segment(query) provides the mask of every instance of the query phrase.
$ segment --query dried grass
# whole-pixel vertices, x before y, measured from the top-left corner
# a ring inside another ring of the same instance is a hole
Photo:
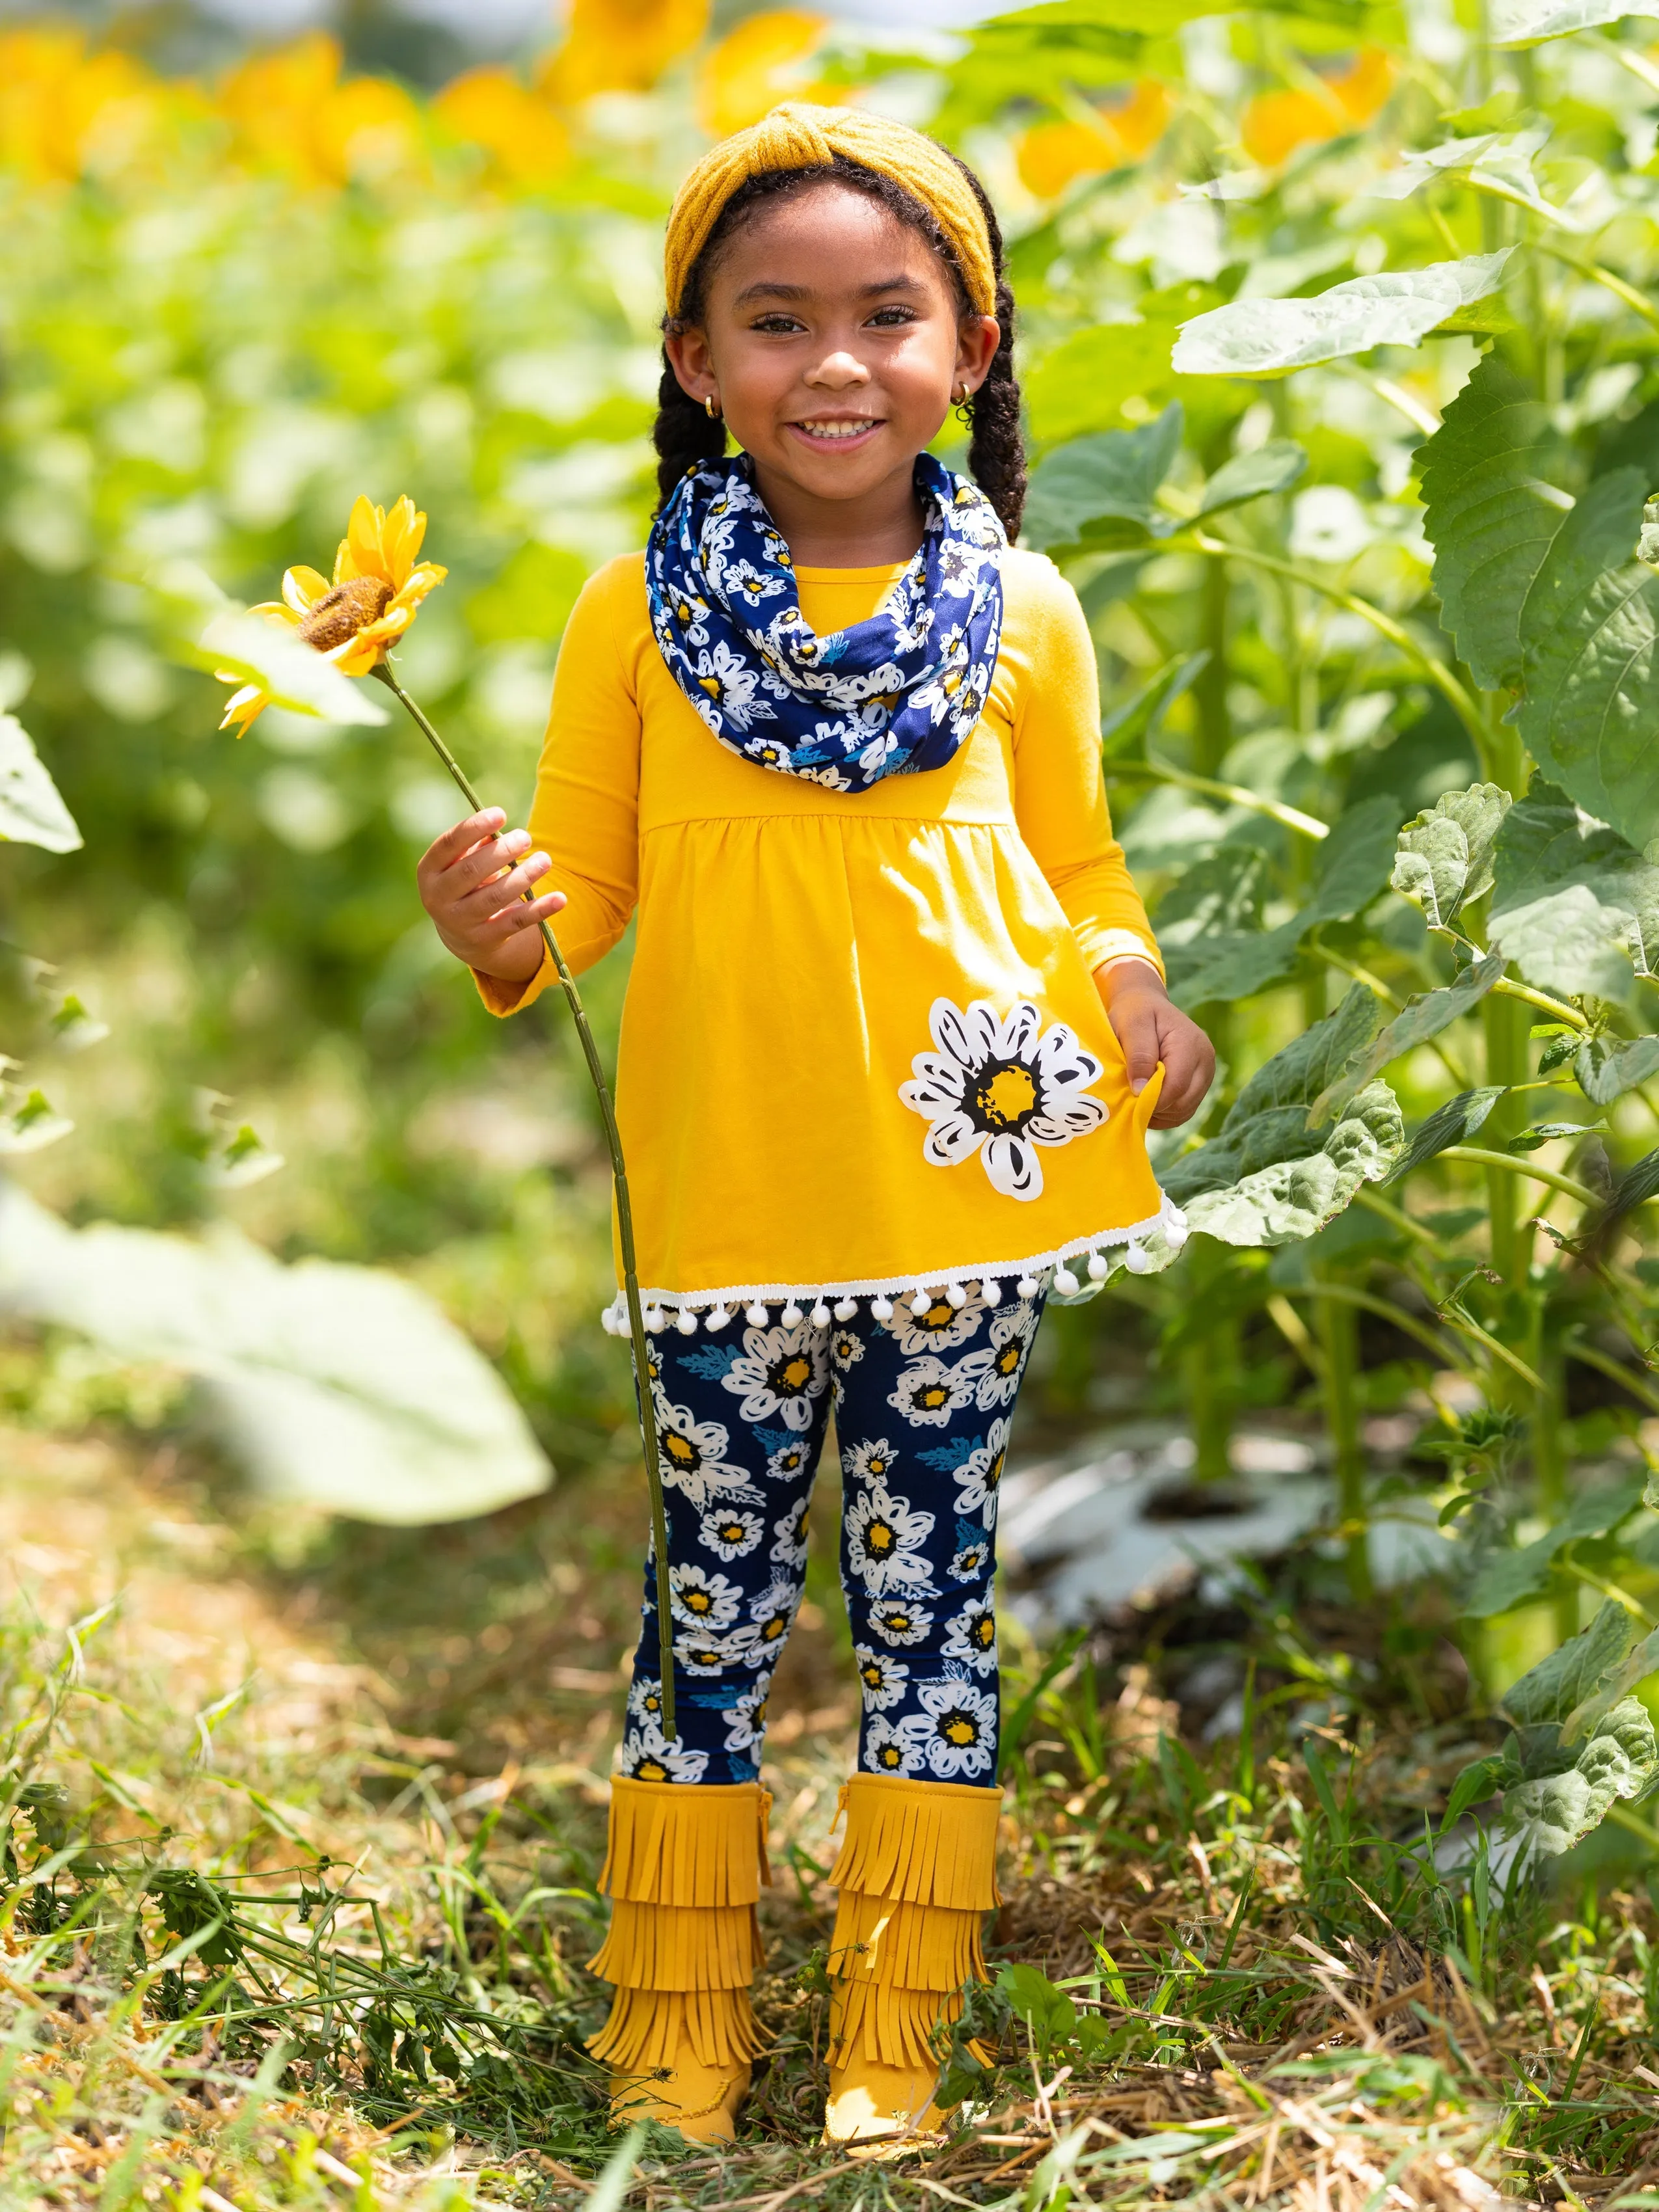
[[[498,1532],[493,1565],[464,1532],[388,1593],[371,1544],[298,1566],[232,1534],[184,1463],[9,1433],[0,1543],[21,1584],[0,1650],[12,1795],[28,1784],[0,1929],[0,2203],[238,2209],[583,2203],[610,2154],[599,2078],[579,2049],[603,1996],[581,1970],[599,1921],[592,1891],[618,1673],[635,1598],[622,1502]],[[1569,1909],[1559,1893],[1437,1881],[1410,1840],[1470,1749],[1470,1718],[1449,1709],[1404,1726],[1386,1678],[1355,1692],[1350,1651],[1328,1670],[1322,1718],[1293,1741],[1284,1699],[1242,1745],[1176,1750],[1181,1710],[1156,1649],[1083,1653],[1038,1700],[1011,1794],[994,1957],[1024,1963],[975,2013],[1002,2063],[969,2082],[972,2126],[944,2148],[872,2169],[819,2149],[829,1836],[853,1719],[828,1608],[817,1587],[777,1701],[790,1719],[772,1746],[780,1881],[764,1905],[770,1960],[757,2001],[775,2041],[732,2150],[689,2154],[661,2134],[629,2142],[610,2202],[712,2208],[928,2204],[1278,2207],[1287,2212],[1479,2212],[1506,2203],[1659,2206],[1655,1917],[1650,1900],[1609,1875]],[[1253,1629],[1261,1686],[1322,1687],[1319,1643],[1286,1644],[1284,1616]],[[554,1565],[574,1569],[580,1607],[544,1602]],[[223,1896],[236,1898],[231,1955],[215,1955]],[[1312,1779],[1343,1778],[1334,1822]],[[539,1549],[552,1525],[570,1547],[551,1565]]]

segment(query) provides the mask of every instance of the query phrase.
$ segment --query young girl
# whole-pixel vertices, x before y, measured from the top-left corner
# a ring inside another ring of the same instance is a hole
[[[1152,932],[1109,826],[1101,775],[1095,653],[1075,595],[1045,558],[1011,550],[1025,491],[1009,295],[995,216],[973,174],[927,137],[873,115],[793,105],[714,148],[686,179],[667,226],[665,370],[656,432],[662,503],[646,554],[613,561],[588,582],[564,635],[529,832],[486,811],[440,837],[419,871],[427,909],[495,1012],[521,1010],[554,978],[534,924],[555,915],[573,969],[598,961],[638,915],[617,1091],[636,1212],[675,1596],[675,1737],[663,1737],[651,1571],[603,1880],[615,1914],[596,1968],[617,1990],[595,2051],[613,2069],[618,2116],[647,2113],[698,2141],[728,2139],[757,2045],[750,2002],[767,1801],[757,1780],[768,1686],[803,1591],[807,1500],[832,1404],[845,1486],[841,1564],[864,1701],[859,1769],[844,1792],[826,2139],[846,2142],[935,2127],[936,2032],[982,1971],[980,1919],[996,1901],[998,1656],[992,1603],[996,1508],[1013,1406],[1047,1292],[1104,1273],[1103,1249],[1182,1222],[1151,1174],[1144,1132],[1188,1118],[1213,1073],[1207,1040],[1165,997]],[[927,453],[953,404],[971,425],[969,482]]]

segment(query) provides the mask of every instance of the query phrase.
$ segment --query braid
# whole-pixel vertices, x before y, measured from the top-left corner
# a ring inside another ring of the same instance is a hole
[[[963,406],[970,425],[969,466],[1012,541],[1018,536],[1026,491],[1025,459],[1020,427],[1020,395],[1013,368],[1014,301],[1004,272],[1004,248],[1000,226],[981,183],[968,165],[951,155],[970,185],[985,216],[996,275],[995,313],[1002,334],[984,383]],[[969,305],[958,264],[938,220],[927,208],[895,180],[837,154],[826,163],[759,173],[747,179],[729,198],[685,282],[679,313],[664,322],[665,336],[702,320],[707,282],[720,249],[757,204],[833,179],[866,193],[925,238],[949,269],[963,313]],[[711,419],[679,384],[665,354],[653,439],[659,458],[659,510],[694,463],[722,457],[727,447],[724,422]]]
[[[719,417],[710,418],[702,406],[682,388],[665,351],[663,372],[659,390],[659,410],[653,429],[653,441],[658,457],[659,512],[689,469],[700,460],[721,459],[727,447],[724,421]]]
[[[1026,462],[1020,422],[1020,392],[1013,365],[1015,304],[1004,270],[1004,246],[999,222],[988,195],[974,171],[957,160],[981,207],[989,236],[996,280],[994,313],[1000,329],[1000,339],[983,383],[967,402],[965,410],[970,426],[969,470],[995,509],[1011,543],[1018,538],[1027,489]]]

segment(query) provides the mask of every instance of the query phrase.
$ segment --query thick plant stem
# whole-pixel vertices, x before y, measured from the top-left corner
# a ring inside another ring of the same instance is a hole
[[[1534,1501],[1537,1510],[1550,1527],[1559,1526],[1568,1508],[1567,1475],[1562,1432],[1565,1418],[1565,1360],[1560,1345],[1550,1331],[1547,1290],[1540,1285],[1531,1300],[1533,1331],[1529,1360],[1543,1387],[1533,1394],[1532,1436]],[[1578,1609],[1577,1591],[1559,1594],[1554,1605],[1556,1636],[1564,1643],[1578,1631]]]
[[[1358,1310],[1352,1304],[1315,1292],[1315,1314],[1325,1370],[1323,1379],[1326,1415],[1334,1455],[1334,1468],[1350,1594],[1356,1601],[1364,1602],[1373,1595],[1366,1518],[1365,1471],[1358,1381]]]
[[[1238,1317],[1224,1307],[1201,1332],[1196,1332],[1185,1349],[1183,1362],[1194,1452],[1194,1478],[1201,1483],[1225,1480],[1232,1474],[1231,1443],[1237,1403],[1240,1351]],[[1212,1300],[1226,1263],[1218,1248],[1208,1238],[1194,1239],[1189,1263],[1190,1298],[1200,1311]]]
[[[661,1674],[661,1729],[670,1741],[675,1737],[672,1618],[665,1511],[649,1378],[648,1350],[639,1289],[630,1197],[619,1130],[608,1083],[574,977],[548,923],[538,925],[545,945],[552,957],[573,1018],[605,1128],[613,1176],[626,1301],[635,1374],[636,1395],[649,1497],[653,1547]],[[427,738],[471,809],[480,811],[483,803],[434,726],[383,659],[372,672],[395,696]]]
[[[1200,623],[1203,645],[1211,656],[1193,685],[1197,725],[1193,764],[1200,775],[1217,777],[1231,744],[1231,714],[1227,698],[1229,578],[1225,562],[1218,559],[1207,564],[1203,576]]]

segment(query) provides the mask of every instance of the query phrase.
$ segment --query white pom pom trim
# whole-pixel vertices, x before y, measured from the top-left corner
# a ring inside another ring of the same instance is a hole
[[[857,1300],[848,1297],[839,1301],[834,1308],[835,1319],[845,1322],[856,1317],[858,1308]]]
[[[1153,1272],[1153,1262],[1142,1245],[1131,1242],[1127,1247],[1125,1253],[1125,1266],[1128,1272],[1136,1275],[1143,1275]]]
[[[994,1309],[1001,1304],[1002,1294],[1000,1283],[988,1279],[980,1284],[981,1294],[988,1306]]]
[[[750,1304],[746,1310],[745,1318],[750,1325],[758,1328],[766,1327],[769,1318],[769,1310],[764,1305],[757,1302]]]
[[[821,1297],[811,1310],[810,1320],[815,1328],[826,1328],[831,1320],[830,1310]]]
[[[1096,1251],[1089,1256],[1087,1271],[1090,1280],[1097,1283],[1105,1281],[1109,1271],[1109,1265],[1103,1255]]]
[[[884,1296],[872,1299],[871,1309],[872,1317],[878,1321],[884,1322],[891,1318],[895,1310],[892,1302]]]
[[[1054,1289],[1060,1296],[1069,1296],[1074,1294],[1082,1287],[1078,1277],[1067,1268],[1062,1268],[1056,1271],[1054,1279]]]
[[[787,1328],[793,1328],[799,1325],[804,1318],[803,1311],[799,1305],[792,1299],[783,1309],[781,1317],[781,1324]]]
[[[716,1331],[727,1326],[732,1317],[732,1312],[724,1305],[717,1305],[712,1309],[705,1318],[705,1328],[711,1332]]]
[[[1028,1300],[1036,1296],[1042,1285],[1035,1277],[1026,1275],[1021,1277],[1016,1286],[1017,1296],[1023,1300]]]
[[[697,1315],[691,1308],[681,1308],[676,1326],[682,1335],[695,1334],[698,1326]]]
[[[648,1333],[658,1334],[664,1328],[666,1316],[661,1305],[653,1304],[646,1308],[643,1314],[644,1327]]]

